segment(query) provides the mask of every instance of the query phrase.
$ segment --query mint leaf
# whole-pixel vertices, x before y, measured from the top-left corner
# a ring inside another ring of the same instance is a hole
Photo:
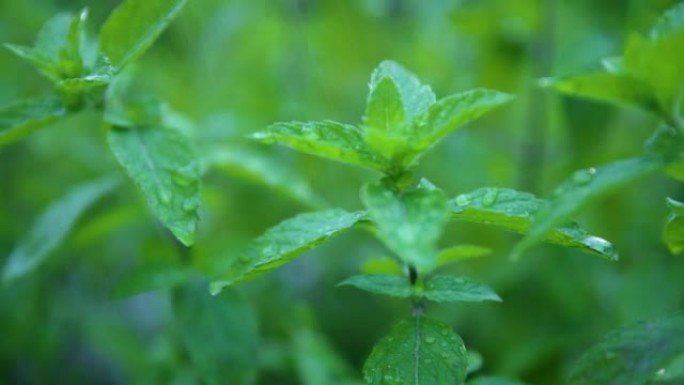
[[[60,118],[66,115],[67,111],[59,99],[53,96],[49,96],[41,99],[18,101],[6,106],[0,107],[0,146],[19,140],[28,135],[35,130],[51,124]]]
[[[668,198],[667,199],[667,205],[670,210],[663,233],[663,239],[672,254],[680,254],[684,249],[684,203]]]
[[[288,262],[303,253],[319,245],[334,236],[352,227],[366,216],[366,212],[354,212],[350,213],[340,209],[333,209],[317,212],[300,214],[292,218],[286,220],[271,228],[251,242],[249,246],[233,262],[226,272],[215,281],[211,283],[210,291],[215,294],[220,292],[222,288],[245,281]]]
[[[114,126],[107,133],[108,143],[116,158],[128,175],[143,192],[147,200],[148,205],[154,214],[184,245],[189,246],[194,243],[200,203],[200,166],[187,137],[176,130],[159,125],[143,126],[132,125],[128,127]]]
[[[376,84],[371,83],[371,90],[367,102],[366,113],[363,119],[365,139],[368,144],[386,158],[391,160],[398,153],[402,153],[408,145],[410,138],[407,132],[407,118],[398,88],[390,76],[385,76]]]
[[[537,198],[533,194],[505,188],[488,188],[479,188],[473,192],[461,194],[449,201],[451,217],[455,219],[495,226],[502,229],[523,234],[528,232],[536,216],[550,204],[545,200]],[[606,241],[598,237],[591,235],[574,223],[565,224],[555,227],[544,236],[543,241],[550,243],[579,249],[586,252],[599,255],[610,260],[617,260],[617,255],[611,245]]]
[[[633,385],[650,384],[654,380],[658,380],[666,375],[668,366],[675,362],[684,350],[684,316],[678,315],[667,318],[663,318],[634,324],[609,333],[597,344],[582,356],[570,373],[569,385]]]
[[[218,296],[211,296],[206,293],[204,285],[180,288],[174,297],[173,305],[177,329],[186,352],[194,366],[205,380],[198,382],[210,384],[222,384],[228,378],[231,385],[249,385],[254,383],[256,376],[258,341],[257,315],[241,293],[234,291],[227,291]]]
[[[436,257],[436,243],[441,235],[448,216],[447,202],[443,193],[422,183],[416,189],[399,194],[386,184],[379,182],[365,185],[362,191],[361,196],[371,218],[377,227],[379,236],[388,248],[394,252],[405,262],[415,266],[422,272],[426,272],[433,268]]]
[[[385,60],[379,64],[371,76],[369,97],[367,104],[371,104],[372,97],[381,82],[387,78],[391,79],[399,93],[405,116],[407,121],[410,122],[419,114],[436,101],[435,95],[429,85],[422,84],[418,78],[411,72],[399,64],[393,61]]]
[[[413,292],[413,288],[407,277],[396,276],[394,275],[383,275],[377,274],[375,275],[358,275],[350,277],[339,283],[338,286],[351,286],[376,294],[381,294],[394,297],[405,298],[412,296]]]
[[[447,325],[431,319],[418,317],[404,320],[395,325],[387,336],[383,337],[373,349],[363,368],[364,378],[367,385],[404,385],[408,384],[423,385],[442,385],[449,384],[460,385],[464,383],[466,369],[468,365],[468,357],[461,338]]]
[[[457,245],[440,251],[437,258],[437,265],[441,266],[452,263],[467,259],[476,258],[490,254],[492,250],[491,249],[475,245],[470,245],[465,244],[461,245]]]
[[[179,13],[186,4],[186,0],[126,0],[114,10],[102,27],[99,38],[100,49],[117,69],[118,71],[141,55],[157,38]]]
[[[659,157],[646,156],[637,158],[619,161],[597,168],[593,168],[577,171],[557,188],[549,205],[539,212],[527,234],[515,247],[512,256],[517,257],[532,246],[541,241],[557,226],[565,222],[572,216],[579,212],[585,205],[598,198],[615,191],[633,181],[651,174],[663,168],[665,162]],[[612,259],[616,259],[617,255],[611,245],[602,240],[595,243],[596,249]]]
[[[21,277],[29,273],[40,265],[54,249],[58,247],[69,234],[74,225],[84,212],[118,184],[118,179],[104,178],[77,186],[64,196],[52,204],[44,211],[8,257],[3,272],[3,281],[8,282]]]
[[[322,122],[302,122],[276,123],[269,126],[265,131],[256,133],[252,137],[267,143],[280,143],[302,152],[338,161],[367,167],[378,170],[385,169],[385,160],[368,146],[364,140],[361,130],[355,126],[329,121]]]
[[[471,302],[494,301],[500,302],[501,298],[490,288],[484,284],[466,277],[445,275],[437,275],[428,279],[425,285],[422,295],[427,299],[434,302]]]

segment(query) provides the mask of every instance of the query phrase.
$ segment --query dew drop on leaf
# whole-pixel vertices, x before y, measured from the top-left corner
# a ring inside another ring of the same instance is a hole
[[[159,188],[157,192],[158,197],[160,202],[165,205],[169,205],[171,203],[172,197],[172,193],[167,190],[163,188]]]
[[[456,197],[456,203],[460,206],[466,206],[470,204],[471,203],[471,199],[468,195],[464,194],[461,194]]]
[[[579,170],[574,173],[572,178],[575,183],[582,185],[589,183],[593,178],[596,172],[595,168],[588,168],[590,169]]]
[[[604,239],[594,236],[590,236],[582,240],[584,244],[591,249],[604,255],[610,256],[612,257],[616,256],[616,252],[614,246],[609,242]]]
[[[482,205],[485,207],[490,207],[496,203],[496,200],[498,196],[498,190],[494,189],[490,189],[492,190],[487,191],[483,197],[482,200]]]
[[[426,343],[430,344],[435,342],[435,338],[433,337],[427,337],[425,340]]]
[[[196,200],[192,199],[187,199],[183,202],[182,208],[186,211],[192,211],[196,210],[199,206],[198,202]]]

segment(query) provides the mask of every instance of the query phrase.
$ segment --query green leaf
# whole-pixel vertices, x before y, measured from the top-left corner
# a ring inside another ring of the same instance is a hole
[[[387,78],[391,79],[400,95],[406,120],[410,122],[419,114],[435,102],[435,95],[429,85],[422,84],[418,78],[412,73],[394,61],[387,60],[380,63],[371,76],[369,99],[367,104],[371,104],[371,100],[379,85]]]
[[[186,0],[126,0],[114,10],[102,27],[99,38],[100,48],[115,67],[119,70],[141,55],[157,38],[179,13],[186,4]]]
[[[654,377],[654,383],[661,385],[674,385],[681,384],[684,380],[684,353],[681,353],[669,362],[669,363],[666,367],[659,369]]]
[[[115,298],[125,298],[152,291],[172,288],[188,282],[194,277],[195,273],[190,269],[183,266],[166,263],[146,263],[139,266],[135,267],[124,276],[115,286],[114,293]]]
[[[392,78],[388,76],[384,76],[375,84],[371,83],[371,89],[368,98],[365,114],[363,120],[364,127],[378,130],[388,134],[402,133],[407,123],[406,115],[399,91],[395,83]]]
[[[458,276],[438,275],[428,279],[425,285],[422,295],[427,299],[434,302],[471,302],[494,301],[501,302],[501,298],[490,288],[484,284],[466,277]]]
[[[684,203],[675,200],[668,197],[666,203],[670,210],[664,230],[663,235],[663,239],[672,254],[680,254],[684,249]]]
[[[462,260],[481,257],[490,254],[492,250],[491,249],[475,245],[470,245],[465,244],[461,245],[457,245],[440,251],[437,258],[437,265],[441,266],[461,261]]]
[[[252,241],[248,247],[233,262],[228,271],[211,284],[210,291],[215,294],[220,292],[223,287],[233,285],[252,278],[288,262],[303,253],[319,245],[334,236],[352,227],[366,216],[366,212],[354,212],[350,213],[340,209],[332,209],[318,212],[300,214],[284,221],[273,227]]]
[[[467,385],[525,385],[521,382],[502,377],[480,376],[476,378],[467,382]]]
[[[571,371],[569,384],[574,385],[637,385],[648,384],[662,376],[667,372],[666,368],[680,356],[684,350],[684,316],[678,315],[667,318],[663,318],[635,324],[609,333],[596,345],[583,355]]]
[[[160,126],[132,126],[127,128],[114,126],[107,133],[109,145],[116,158],[128,175],[143,192],[150,208],[155,215],[184,245],[189,246],[194,243],[200,203],[200,166],[195,154],[189,143],[189,139],[176,130]]]
[[[547,201],[537,198],[533,194],[504,188],[488,188],[479,188],[473,192],[461,194],[449,201],[451,217],[455,219],[495,226],[502,229],[522,234],[527,233],[536,215],[549,205]],[[599,255],[610,260],[616,259],[617,255],[605,240],[589,234],[575,223],[571,223],[553,228],[542,241],[567,247],[578,248],[586,252]]]
[[[660,157],[650,156],[636,158],[619,161],[597,168],[584,169],[576,172],[556,189],[554,199],[535,218],[534,223],[524,238],[515,247],[512,253],[513,257],[518,257],[526,250],[542,240],[557,226],[565,222],[593,200],[617,190],[635,180],[651,174],[663,168],[665,164]],[[596,248],[611,259],[617,259],[617,255],[611,245],[602,240],[595,242]]]
[[[362,266],[361,270],[364,274],[369,275],[375,275],[379,274],[401,276],[405,276],[401,265],[396,259],[387,257],[378,257],[376,258],[372,258],[366,261]]]
[[[323,335],[305,328],[299,328],[294,331],[292,353],[300,380],[299,384],[306,385],[358,385],[358,383],[352,379],[356,373],[343,358],[337,350],[326,339]]]
[[[367,385],[444,385],[449,384],[460,385],[464,383],[466,369],[468,364],[468,357],[461,338],[447,325],[431,319],[418,317],[404,320],[395,325],[389,333],[373,349],[363,368],[364,378]]]
[[[8,257],[3,273],[3,281],[8,282],[21,277],[29,273],[40,265],[54,249],[58,247],[69,234],[74,225],[84,212],[118,184],[118,179],[110,178],[105,178],[83,184],[74,188],[67,194],[52,204],[44,211]]]
[[[371,218],[377,227],[380,239],[405,262],[414,265],[421,272],[427,272],[434,266],[436,255],[436,243],[441,235],[448,216],[448,211],[446,198],[442,192],[425,184],[421,184],[414,190],[398,194],[389,186],[381,182],[366,185],[362,190],[362,199],[369,212]]]
[[[67,110],[57,98],[53,96],[49,96],[41,99],[29,100],[21,100],[0,108],[0,146],[16,141],[28,135],[35,130],[48,125],[67,114]]]
[[[365,144],[361,130],[355,126],[329,121],[322,122],[302,122],[276,123],[271,125],[263,132],[254,133],[252,137],[267,143],[280,143],[302,152],[338,161],[380,170],[384,170],[386,161]]]
[[[513,96],[501,92],[485,89],[474,89],[446,97],[433,104],[413,121],[410,131],[416,137],[411,149],[414,155],[409,160],[412,162],[424,152],[450,133],[490,111],[512,100]]]
[[[467,350],[468,358],[468,364],[466,374],[469,375],[480,370],[483,364],[483,358],[481,354],[477,352],[472,350]]]
[[[46,54],[39,51],[31,47],[5,43],[4,46],[13,53],[33,65],[45,77],[54,82],[59,81],[59,70],[56,62]]]
[[[377,274],[375,275],[358,275],[350,277],[339,283],[338,286],[343,286],[347,285],[376,294],[381,294],[393,297],[407,298],[413,295],[413,288],[409,281],[406,277],[391,275],[383,275]]]
[[[660,111],[657,99],[654,96],[648,84],[637,78],[627,75],[611,73],[593,73],[581,75],[561,78],[550,78],[542,79],[542,85],[556,91],[570,95],[594,100],[620,106],[632,106],[639,107],[645,110],[658,113]]]
[[[320,197],[315,195],[306,179],[292,168],[277,159],[243,147],[225,145],[223,146],[213,146],[204,150],[203,163],[211,167],[215,167],[237,177],[269,187],[279,192],[283,195],[307,206],[320,209],[324,204]]]
[[[684,32],[684,3],[680,3],[674,5],[664,13],[650,31],[649,36],[652,40],[656,40],[664,38],[676,33]]]
[[[209,384],[223,384],[228,377],[231,385],[249,385],[254,383],[256,376],[258,342],[257,316],[242,294],[235,291],[226,291],[218,296],[211,296],[206,293],[205,286],[193,286],[180,289],[174,299],[174,311],[178,330],[183,344],[194,366]]]

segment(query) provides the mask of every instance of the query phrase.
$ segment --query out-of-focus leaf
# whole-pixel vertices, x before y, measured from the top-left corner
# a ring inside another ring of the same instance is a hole
[[[366,261],[362,266],[361,270],[364,274],[371,275],[381,274],[386,275],[404,276],[402,267],[396,259],[387,257],[381,257],[379,258],[373,258]]]
[[[21,277],[29,273],[44,261],[55,248],[64,240],[83,213],[99,199],[114,188],[120,182],[114,178],[106,178],[80,185],[74,188],[66,195],[51,205],[41,215],[28,232],[11,253],[3,270],[3,280],[7,282]]]
[[[684,32],[684,3],[679,3],[674,5],[664,13],[650,31],[649,36],[651,39],[656,40],[666,37],[671,34]]]
[[[194,243],[200,203],[200,166],[193,149],[189,143],[189,139],[176,130],[160,126],[133,126],[126,127],[113,126],[108,132],[107,136],[110,148],[128,175],[143,192],[147,200],[148,205],[157,218],[185,245],[189,246]]]
[[[252,137],[267,143],[281,143],[299,151],[338,161],[367,167],[380,170],[385,168],[385,160],[368,147],[359,128],[355,126],[329,121],[321,122],[302,122],[276,123],[271,125],[264,131],[253,134]]]
[[[413,288],[407,277],[404,277],[392,275],[384,275],[377,274],[373,275],[358,275],[350,277],[339,283],[338,286],[343,286],[347,285],[376,294],[381,294],[393,297],[406,298],[410,297],[413,293]]]
[[[413,384],[428,385],[463,384],[468,363],[467,353],[460,337],[447,325],[437,321],[426,318],[419,317],[404,320],[395,325],[389,333],[376,344],[364,365],[363,371],[366,384],[371,385],[400,385]]]
[[[147,49],[173,20],[186,4],[186,0],[126,0],[114,10],[102,27],[99,38],[100,48],[115,67],[119,70],[138,57]]]
[[[672,317],[653,320],[639,323],[611,332],[581,357],[579,361],[571,371],[569,384],[574,385],[637,385],[648,384],[662,376],[667,372],[666,368],[677,359],[684,351],[684,316],[678,315]]]
[[[518,381],[509,379],[504,377],[480,376],[476,378],[467,382],[467,385],[524,385],[523,383]]]
[[[276,159],[245,148],[234,146],[221,146],[211,148],[205,151],[203,157],[205,165],[223,170],[235,176],[272,188],[285,196],[310,207],[317,208],[325,206],[320,197],[316,196],[310,187],[308,181],[294,170]]]
[[[196,274],[190,269],[183,266],[166,263],[147,263],[136,267],[125,275],[115,286],[114,293],[115,298],[125,298],[151,291],[172,288],[187,282]]]
[[[295,331],[293,338],[293,355],[300,380],[302,385],[358,385],[359,383],[353,380],[353,371],[350,367],[322,335],[306,328],[301,328]]]
[[[21,100],[0,108],[0,146],[16,141],[28,135],[33,131],[39,128],[49,125],[67,113],[67,110],[57,98],[53,96],[49,96],[41,99],[31,100]]]
[[[658,102],[653,95],[649,86],[641,80],[628,75],[609,73],[593,73],[562,78],[551,78],[543,79],[542,84],[544,86],[569,95],[586,98],[617,105],[626,105],[639,107],[645,110],[658,113],[659,109]]]
[[[447,200],[442,192],[424,184],[419,185],[416,189],[398,195],[392,188],[380,182],[366,185],[362,190],[362,199],[373,221],[377,227],[380,237],[388,248],[393,251],[404,261],[415,266],[421,272],[427,272],[433,267],[436,257],[436,243],[441,235],[448,216]]]
[[[491,253],[491,249],[475,245],[468,245],[464,244],[462,245],[457,245],[440,251],[437,258],[437,265],[441,266],[467,259],[476,258],[487,255]]]
[[[559,186],[554,193],[555,197],[548,206],[538,213],[526,236],[515,246],[512,255],[516,258],[532,246],[541,241],[557,226],[566,222],[586,205],[593,200],[610,193],[622,187],[635,180],[653,173],[664,167],[663,158],[655,156],[646,156],[637,158],[619,161],[600,167],[580,170]],[[616,259],[617,255],[612,246],[608,242],[594,240],[597,251],[611,259]]]
[[[481,369],[483,364],[483,358],[481,354],[477,352],[472,350],[467,350],[468,358],[468,364],[466,374],[469,375]]]
[[[422,295],[427,299],[434,302],[471,302],[494,301],[500,302],[501,298],[488,286],[478,281],[466,277],[445,275],[438,275],[428,279],[425,285]]]
[[[495,226],[510,231],[523,234],[527,233],[536,215],[548,205],[547,201],[537,198],[533,194],[505,188],[488,188],[479,188],[473,192],[461,194],[449,201],[451,217],[455,219]],[[601,238],[589,234],[574,223],[562,226],[558,226],[545,235],[543,241],[567,247],[578,248],[586,252],[599,255],[610,260],[615,260],[617,255],[610,244]]]
[[[393,82],[401,98],[401,102],[407,121],[410,122],[419,114],[435,102],[435,96],[430,86],[422,84],[418,78],[412,73],[399,64],[393,61],[387,60],[380,63],[371,76],[369,99],[368,104],[369,104],[375,90],[385,78],[390,78]]]
[[[664,230],[663,235],[664,240],[672,254],[680,254],[684,249],[684,203],[675,200],[667,197],[667,205],[670,210]]]
[[[333,209],[317,212],[300,214],[284,221],[266,231],[265,233],[253,240],[246,250],[242,252],[224,274],[211,284],[210,291],[214,294],[219,293],[224,287],[236,284],[254,277],[288,262],[306,251],[316,247],[330,238],[352,227],[365,216],[366,212],[349,212],[339,209]]]
[[[209,384],[223,384],[228,378],[231,385],[249,385],[254,383],[256,376],[258,334],[256,314],[240,293],[236,291],[226,291],[218,296],[209,296],[203,286],[184,287],[178,291],[174,301],[174,311],[176,318],[176,324],[183,343],[194,365]]]
[[[653,379],[655,384],[662,385],[676,385],[680,384],[684,382],[684,352],[673,359],[670,362],[666,367],[659,369]]]

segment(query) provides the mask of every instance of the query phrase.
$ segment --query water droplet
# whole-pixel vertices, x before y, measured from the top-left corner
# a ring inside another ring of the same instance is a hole
[[[485,207],[490,207],[495,203],[498,196],[498,190],[494,189],[489,189],[485,194],[482,199],[482,205]]]
[[[383,377],[383,380],[386,381],[392,381],[394,380],[393,376],[389,374],[385,374]]]
[[[657,376],[664,376],[666,373],[666,369],[664,368],[660,368],[656,373]]]
[[[172,197],[172,193],[167,190],[163,188],[159,188],[157,192],[158,197],[160,202],[165,205],[169,205],[171,203]]]
[[[447,336],[449,335],[449,331],[447,329],[443,329],[441,332],[442,337],[443,336]]]
[[[580,170],[576,171],[573,175],[573,181],[578,184],[583,185],[589,183],[593,178],[596,172],[596,168],[590,168],[588,169]]]
[[[199,206],[199,204],[197,200],[193,199],[187,199],[183,202],[182,206],[183,210],[191,212],[191,211],[195,211]]]
[[[464,194],[461,194],[456,197],[456,203],[460,206],[466,206],[470,204],[471,203],[471,199],[468,195]]]
[[[429,344],[433,343],[435,342],[435,338],[433,337],[426,337],[425,342]]]
[[[609,242],[604,239],[594,236],[590,236],[585,238],[584,238],[583,242],[586,246],[595,251],[612,259],[617,259],[617,254],[615,249],[613,245]]]

